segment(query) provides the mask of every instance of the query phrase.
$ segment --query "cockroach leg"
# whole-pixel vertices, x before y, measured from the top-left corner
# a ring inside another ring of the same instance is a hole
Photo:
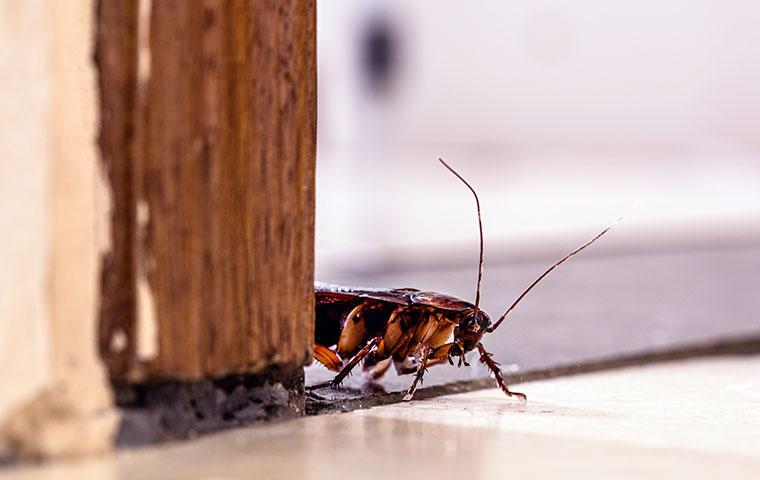
[[[330,370],[337,372],[341,371],[342,362],[338,355],[330,349],[320,344],[314,344],[314,359]]]
[[[471,365],[467,362],[465,354],[464,349],[460,347],[461,349],[461,353],[459,357],[458,364],[458,368],[461,368],[463,364],[464,366],[468,367]]]
[[[447,356],[448,363],[453,366],[454,362],[453,357],[458,355],[457,363],[457,367],[461,369],[462,365],[469,367],[470,365],[466,360],[464,347],[459,343],[454,342],[448,345]]]
[[[307,391],[319,389],[332,386],[333,387],[339,386],[340,384],[359,363],[376,347],[382,342],[382,337],[378,336],[374,337],[355,355],[351,359],[332,380],[311,386],[306,388]]]
[[[426,344],[419,344],[414,354],[419,363],[417,369],[415,377],[410,387],[403,398],[404,401],[408,401],[412,400],[417,388],[418,383],[422,384],[423,377],[426,371],[427,371],[428,359],[432,350],[430,346]]]
[[[511,397],[514,396],[519,398],[524,401],[527,401],[527,397],[525,394],[518,392],[510,391],[503,376],[498,364],[491,358],[493,355],[486,351],[484,346],[478,342],[477,347],[480,354],[480,361],[490,369],[494,376],[498,386],[506,395]]]

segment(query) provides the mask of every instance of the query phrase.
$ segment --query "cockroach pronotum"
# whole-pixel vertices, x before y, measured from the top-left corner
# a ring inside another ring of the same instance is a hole
[[[475,199],[480,237],[479,266],[474,304],[445,294],[421,291],[413,288],[378,289],[345,287],[315,283],[316,319],[314,358],[329,369],[338,372],[332,380],[307,387],[307,390],[338,386],[360,362],[372,379],[379,379],[393,363],[398,374],[416,374],[403,400],[411,400],[428,367],[447,361],[458,366],[469,365],[464,355],[473,350],[478,351],[480,361],[490,370],[499,388],[507,395],[526,400],[526,395],[510,390],[499,367],[481,341],[485,334],[494,332],[527,294],[554,269],[596,241],[611,229],[625,214],[594,237],[553,264],[525,289],[493,325],[488,314],[480,309],[481,286],[483,270],[483,233],[479,198],[473,187],[458,173],[443,160],[438,161],[469,188]]]

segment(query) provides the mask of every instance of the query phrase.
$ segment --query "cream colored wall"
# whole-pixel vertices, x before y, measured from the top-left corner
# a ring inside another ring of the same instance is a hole
[[[52,149],[49,117],[51,76],[48,25],[44,0],[0,0],[0,111],[0,418],[10,405],[29,395],[40,386],[48,373],[49,346],[46,341],[49,328],[46,321],[49,314],[47,292],[49,270],[49,193]]]
[[[0,311],[0,440],[11,452],[28,457],[61,456],[109,449],[116,423],[106,379],[96,351],[96,315],[98,304],[98,271],[103,239],[107,239],[108,200],[102,172],[98,169],[96,69],[92,61],[95,7],[92,1],[34,0],[30,1],[0,0],[0,87],[3,97],[0,107]]]

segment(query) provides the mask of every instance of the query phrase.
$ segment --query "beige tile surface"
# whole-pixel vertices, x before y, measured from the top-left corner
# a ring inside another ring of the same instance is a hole
[[[663,364],[524,384],[513,388],[529,395],[527,404],[504,400],[501,393],[494,389],[372,409],[354,413],[360,416],[431,423],[455,427],[472,427],[492,429],[513,434],[540,434],[576,440],[585,440],[658,448],[676,448],[694,451],[754,455],[760,460],[760,357],[733,357]]]
[[[503,398],[496,389],[307,419],[222,433],[187,442],[119,452],[107,458],[9,470],[0,476],[7,479],[112,478],[421,478],[599,477],[640,478],[645,475],[657,478],[755,478],[760,468],[760,356],[700,360],[660,365],[524,384],[518,388],[530,396],[527,405]]]

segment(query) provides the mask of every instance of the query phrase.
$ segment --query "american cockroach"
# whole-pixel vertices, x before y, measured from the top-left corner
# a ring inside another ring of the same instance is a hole
[[[526,395],[509,389],[498,364],[493,360],[481,341],[484,335],[495,331],[510,313],[531,290],[554,269],[596,241],[612,228],[622,216],[594,237],[553,264],[525,289],[493,324],[487,312],[480,310],[481,285],[483,272],[483,233],[479,198],[473,187],[443,160],[438,159],[444,166],[469,188],[475,198],[480,238],[479,266],[474,304],[448,295],[409,288],[385,289],[355,288],[315,283],[316,318],[314,358],[329,369],[338,372],[332,380],[307,387],[307,390],[338,386],[357,365],[363,362],[363,369],[374,379],[380,378],[393,363],[398,374],[415,374],[403,400],[411,400],[428,367],[445,362],[456,366],[469,365],[464,355],[473,350],[478,351],[480,361],[490,370],[499,388],[507,395],[526,400]]]

